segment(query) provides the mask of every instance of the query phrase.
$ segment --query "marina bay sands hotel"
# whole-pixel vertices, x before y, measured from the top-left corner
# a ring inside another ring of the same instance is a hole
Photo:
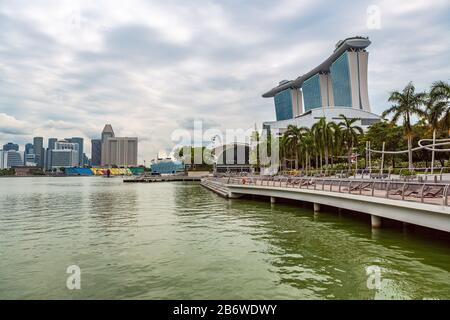
[[[371,112],[368,94],[368,53],[366,49],[371,43],[367,37],[352,37],[338,42],[333,53],[319,65],[310,71],[294,80],[282,80],[278,86],[263,94],[264,98],[274,98],[276,117],[276,121],[263,123],[264,128],[279,129],[281,134],[290,124],[300,127],[311,127],[320,117],[325,117],[327,121],[339,122],[339,115],[343,113],[346,117],[359,119],[357,124],[364,129],[375,122],[379,121],[380,117]]]

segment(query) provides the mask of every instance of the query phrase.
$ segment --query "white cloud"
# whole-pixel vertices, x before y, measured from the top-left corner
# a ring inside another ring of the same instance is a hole
[[[90,149],[89,139],[99,136],[105,123],[111,123],[118,135],[139,136],[139,159],[151,160],[159,150],[171,150],[171,132],[181,126],[188,127],[192,119],[203,119],[222,128],[247,128],[275,117],[271,99],[262,99],[260,95],[283,79],[292,79],[308,71],[330,54],[337,40],[354,35],[368,35],[371,39],[369,70],[370,97],[374,112],[381,112],[386,105],[388,91],[399,88],[412,79],[419,88],[425,88],[434,80],[447,78],[450,73],[448,62],[449,36],[448,1],[362,1],[330,3],[322,0],[306,1],[229,1],[199,0],[191,3],[179,0],[151,1],[136,0],[124,1],[50,1],[3,0],[0,4],[0,112],[0,144],[10,140],[24,144],[34,135],[63,138],[73,136],[85,136],[88,154]],[[382,13],[381,30],[368,30],[366,26],[366,8],[373,4],[379,5]]]
[[[25,135],[29,133],[29,128],[24,121],[20,121],[16,119],[16,118],[5,113],[0,113],[0,134],[13,135]]]

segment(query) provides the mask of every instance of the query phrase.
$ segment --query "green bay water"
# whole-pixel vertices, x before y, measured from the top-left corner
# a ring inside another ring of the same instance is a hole
[[[398,229],[384,229],[372,232],[370,226],[359,219],[326,212],[315,217],[311,210],[294,204],[276,204],[248,199],[226,200],[201,187],[199,183],[181,182],[138,184],[124,184],[120,178],[82,177],[36,178],[0,178],[0,299],[270,299],[450,299],[450,250],[448,242],[426,236],[408,233]],[[67,269],[72,264],[81,268],[81,290],[66,289]],[[367,268],[371,266],[380,269],[380,288],[369,290]]]

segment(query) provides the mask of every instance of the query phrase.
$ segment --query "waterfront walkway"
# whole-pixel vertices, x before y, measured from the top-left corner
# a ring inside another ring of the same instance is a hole
[[[124,179],[123,182],[128,183],[143,183],[164,182],[185,181],[200,181],[202,177],[191,177],[183,175],[175,175],[161,176],[153,175],[155,176],[141,175],[143,176],[139,176],[132,178]]]
[[[300,178],[277,176],[275,177],[238,177],[208,178],[202,179],[202,185],[223,196],[230,198],[238,198],[244,195],[256,195],[269,197],[273,204],[277,198],[282,198],[310,202],[314,204],[315,211],[320,211],[320,205],[327,205],[339,208],[370,214],[373,227],[381,226],[381,218],[387,218],[440,230],[450,232],[450,208],[448,198],[450,185],[443,183],[432,183],[406,182],[389,180],[367,179],[311,178],[310,177]]]

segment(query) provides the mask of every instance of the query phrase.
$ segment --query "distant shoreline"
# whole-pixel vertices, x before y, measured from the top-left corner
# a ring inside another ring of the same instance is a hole
[[[95,175],[90,176],[84,175],[86,176],[78,175],[59,175],[61,176],[53,175],[55,176],[49,175],[31,175],[21,176],[11,175],[9,176],[0,176],[0,178],[24,178],[35,177],[39,178],[48,177],[53,177],[57,178],[64,177],[92,177]]]

